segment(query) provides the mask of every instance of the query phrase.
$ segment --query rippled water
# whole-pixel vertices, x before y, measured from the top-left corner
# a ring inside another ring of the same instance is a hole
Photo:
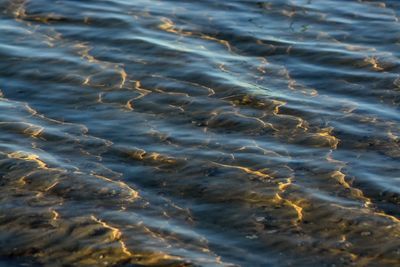
[[[400,1],[325,0],[221,1],[92,0],[88,1],[0,0],[0,265],[71,266],[398,266],[400,262],[400,23]]]

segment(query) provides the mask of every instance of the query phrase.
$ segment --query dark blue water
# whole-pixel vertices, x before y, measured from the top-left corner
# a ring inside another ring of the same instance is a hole
[[[400,5],[400,1],[312,0],[235,1],[77,0],[0,0],[0,257],[7,266],[186,266],[398,266],[400,262]]]

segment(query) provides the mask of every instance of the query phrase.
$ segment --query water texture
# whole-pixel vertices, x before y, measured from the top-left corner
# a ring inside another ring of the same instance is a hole
[[[400,266],[400,260],[400,1],[328,0],[217,1],[213,0],[86,0],[0,0],[0,266],[296,266]]]

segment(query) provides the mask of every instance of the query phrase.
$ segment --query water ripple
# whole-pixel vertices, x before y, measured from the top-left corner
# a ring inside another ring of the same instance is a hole
[[[400,156],[399,93],[399,1],[285,0],[261,1],[123,1],[119,0],[82,2],[73,0],[53,1],[2,0],[0,4],[0,131],[0,264],[51,266],[382,266],[396,266],[400,260],[399,160]]]

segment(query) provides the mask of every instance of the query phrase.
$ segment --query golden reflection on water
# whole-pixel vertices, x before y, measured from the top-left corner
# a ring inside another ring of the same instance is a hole
[[[398,74],[394,80],[391,71],[396,70],[395,56],[371,45],[348,42],[337,33],[306,24],[313,20],[328,28],[331,23],[358,19],[338,10],[338,18],[329,18],[323,5],[293,1],[289,5],[282,2],[228,5],[227,9],[243,9],[258,15],[238,21],[229,14],[219,20],[213,12],[195,13],[200,18],[185,22],[186,6],[166,13],[172,3],[157,2],[139,10],[112,1],[116,10],[101,2],[99,11],[89,4],[78,7],[91,11],[83,14],[55,13],[28,1],[8,1],[7,13],[25,31],[17,41],[25,46],[35,43],[38,57],[22,58],[18,65],[35,64],[17,69],[21,82],[28,77],[33,89],[25,99],[9,89],[0,94],[0,170],[2,174],[0,193],[0,241],[5,244],[0,250],[0,258],[27,258],[45,266],[265,266],[318,266],[322,264],[350,266],[395,266],[400,260],[400,221],[398,217],[398,192],[385,184],[396,185],[397,166],[386,166],[385,162],[398,160],[400,153],[398,120],[390,112],[398,107],[395,90],[384,89],[396,97],[388,97],[382,91],[367,93],[364,101],[356,91],[366,88],[358,75],[376,80],[375,89],[385,87],[375,75],[390,75],[392,87],[398,91]],[[272,22],[270,30],[257,23],[268,15],[288,23],[286,31]],[[381,111],[373,106],[388,100],[393,105]],[[337,68],[342,76],[331,82],[330,76],[338,75],[331,68]],[[213,3],[207,9],[217,9],[225,4]],[[307,46],[317,40],[322,49]],[[307,64],[312,65],[314,74],[307,73]],[[318,73],[323,73],[325,82],[319,83]],[[387,5],[378,3],[374,8],[386,9]],[[349,88],[349,99],[340,90]],[[370,4],[358,1],[359,8]],[[216,25],[224,25],[225,30],[219,31]],[[376,172],[380,177],[367,178]],[[60,62],[64,62],[65,68],[59,69]],[[107,27],[114,27],[111,36]],[[88,31],[98,31],[99,37]],[[38,91],[35,78],[40,82]]]

